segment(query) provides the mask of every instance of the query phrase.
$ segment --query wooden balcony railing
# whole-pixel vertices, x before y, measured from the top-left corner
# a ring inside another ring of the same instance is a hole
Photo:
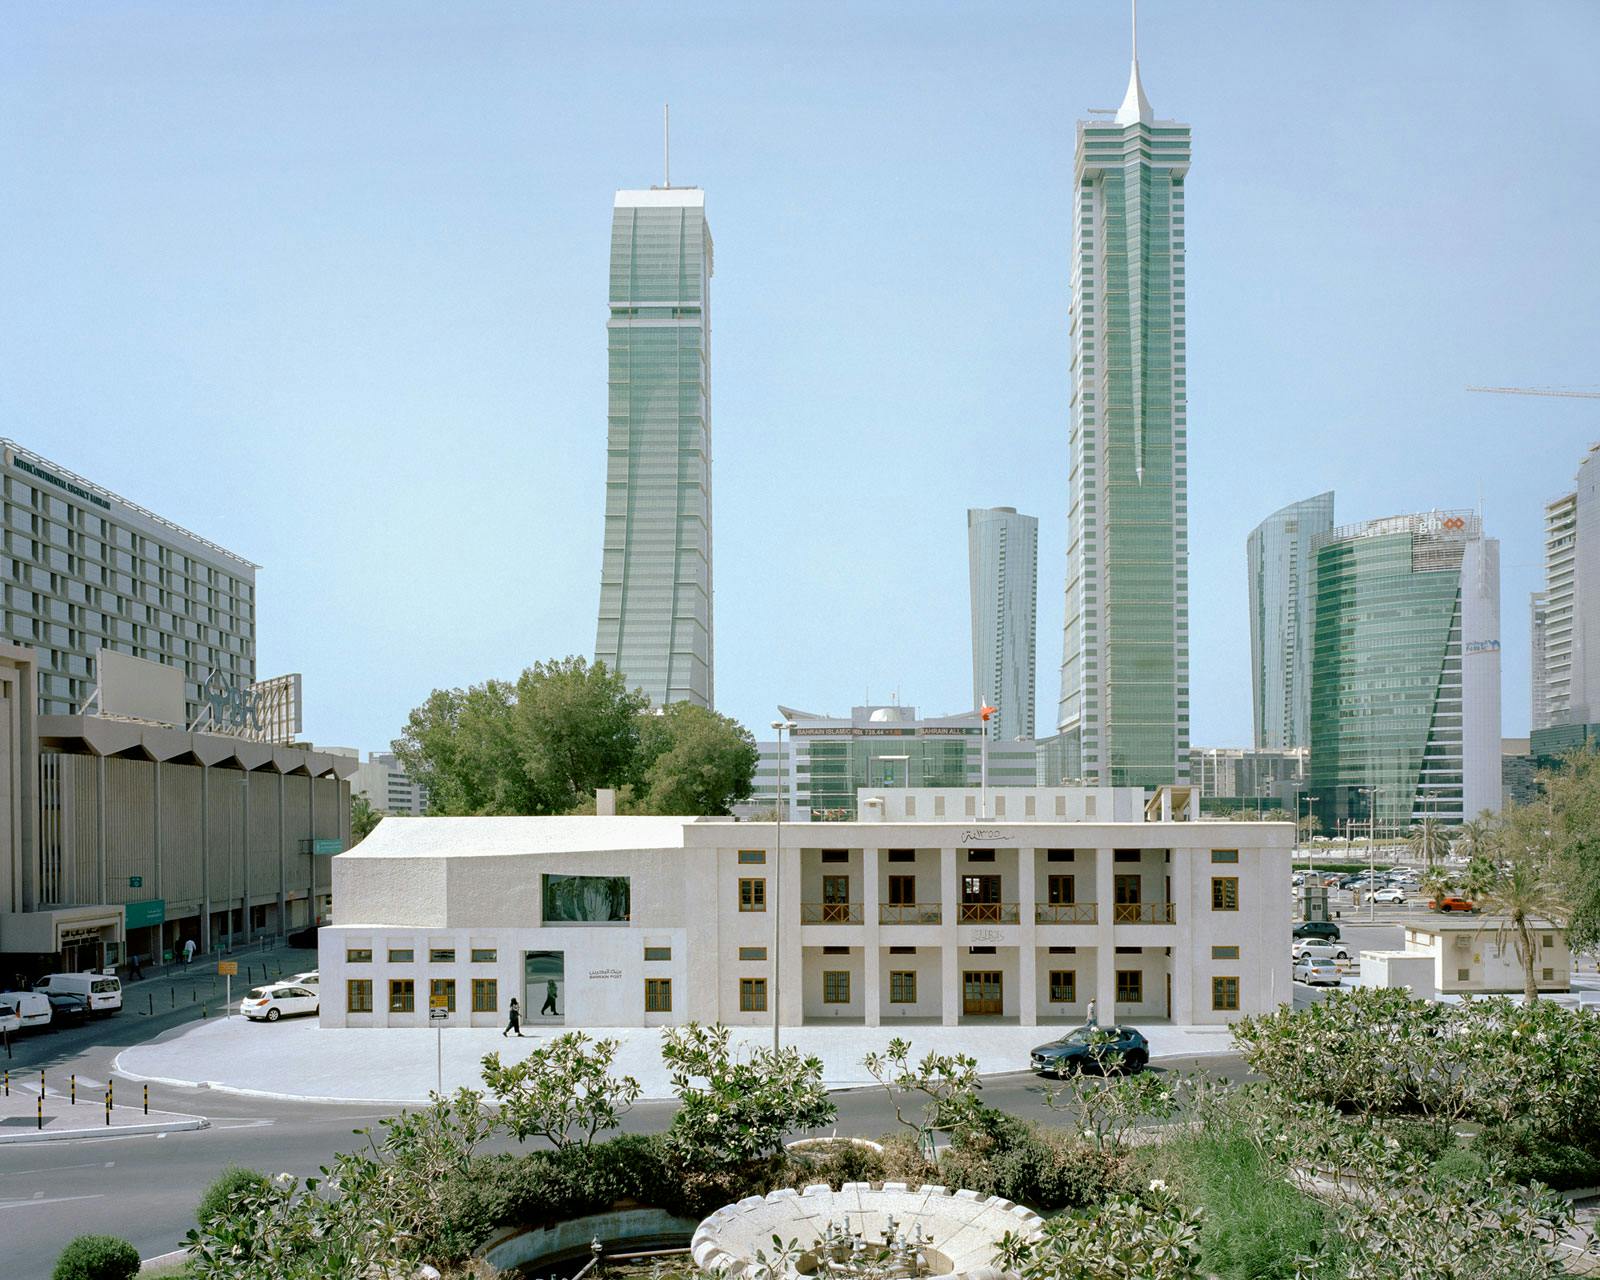
[[[940,903],[888,904],[880,903],[880,923],[886,925],[907,924],[940,924],[942,919],[942,912]]]
[[[1036,922],[1040,924],[1093,924],[1097,922],[1097,902],[1089,902],[1050,904],[1036,904]]]
[[[1114,923],[1149,924],[1170,924],[1176,921],[1175,903],[1122,903],[1114,904]]]
[[[982,923],[1001,923],[1014,924],[1019,922],[1019,903],[974,903],[964,902],[959,905],[958,921],[963,924]]]
[[[839,903],[826,903],[808,902],[802,904],[802,924],[862,924],[862,906],[861,902]]]

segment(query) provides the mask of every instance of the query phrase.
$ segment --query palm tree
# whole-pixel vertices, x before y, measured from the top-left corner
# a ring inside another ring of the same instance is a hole
[[[1444,830],[1438,825],[1432,822],[1410,828],[1407,840],[1408,850],[1430,868],[1448,853],[1450,848],[1450,840]]]
[[[1487,852],[1497,825],[1496,817],[1490,810],[1484,809],[1477,817],[1464,821],[1458,830],[1454,844],[1454,849],[1470,861],[1481,856]]]
[[[1511,810],[1495,834],[1494,845],[1499,862],[1492,864],[1495,875],[1480,902],[1485,911],[1499,917],[1494,926],[1501,948],[1509,934],[1524,975],[1524,1001],[1528,1006],[1537,1002],[1538,931],[1566,927],[1571,911],[1555,866],[1553,837],[1542,810],[1531,807]]]
[[[1428,869],[1421,879],[1419,887],[1425,898],[1438,902],[1455,891],[1455,879],[1444,868],[1435,866]]]

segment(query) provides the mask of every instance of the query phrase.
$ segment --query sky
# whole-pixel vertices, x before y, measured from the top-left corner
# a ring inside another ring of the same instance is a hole
[[[1052,731],[1059,683],[1067,485],[1069,240],[1074,121],[1123,98],[1130,26],[1121,0],[1020,3],[285,3],[81,3],[0,9],[0,433],[258,562],[258,674],[304,673],[307,735],[320,743],[383,750],[431,689],[512,676],[537,659],[594,652],[604,494],[606,280],[612,193],[661,181],[661,104],[672,104],[672,181],[704,187],[715,247],[712,353],[717,707],[765,735],[778,703],[820,712],[894,698],[940,715],[972,706],[965,508],[1006,504],[1040,517],[1038,731]],[[1587,0],[1346,0],[1336,5],[1145,0],[1139,62],[1155,112],[1193,126],[1187,217],[1193,742],[1248,746],[1251,724],[1244,540],[1282,504],[1333,488],[1338,522],[1479,503],[1503,556],[1504,733],[1527,732],[1529,592],[1541,585],[1541,504],[1565,490],[1600,425],[1600,401],[1469,395],[1469,383],[1600,388],[1600,160],[1593,95],[1600,6]]]

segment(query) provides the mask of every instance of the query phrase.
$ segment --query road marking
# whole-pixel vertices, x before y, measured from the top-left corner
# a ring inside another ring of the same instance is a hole
[[[91,1168],[101,1168],[112,1167],[114,1163],[109,1161],[102,1164],[98,1162],[31,1169],[13,1170],[0,1170],[0,1176],[14,1176]]]
[[[57,1197],[42,1199],[40,1195],[28,1200],[0,1201],[0,1211],[22,1207],[31,1207],[104,1198],[104,1195],[89,1195]]]

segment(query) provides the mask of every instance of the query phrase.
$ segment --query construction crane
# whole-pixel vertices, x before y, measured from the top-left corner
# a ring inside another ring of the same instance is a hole
[[[1467,391],[1472,392],[1517,395],[1600,399],[1600,391],[1580,390],[1553,388],[1498,387],[1480,386],[1468,386]]]

